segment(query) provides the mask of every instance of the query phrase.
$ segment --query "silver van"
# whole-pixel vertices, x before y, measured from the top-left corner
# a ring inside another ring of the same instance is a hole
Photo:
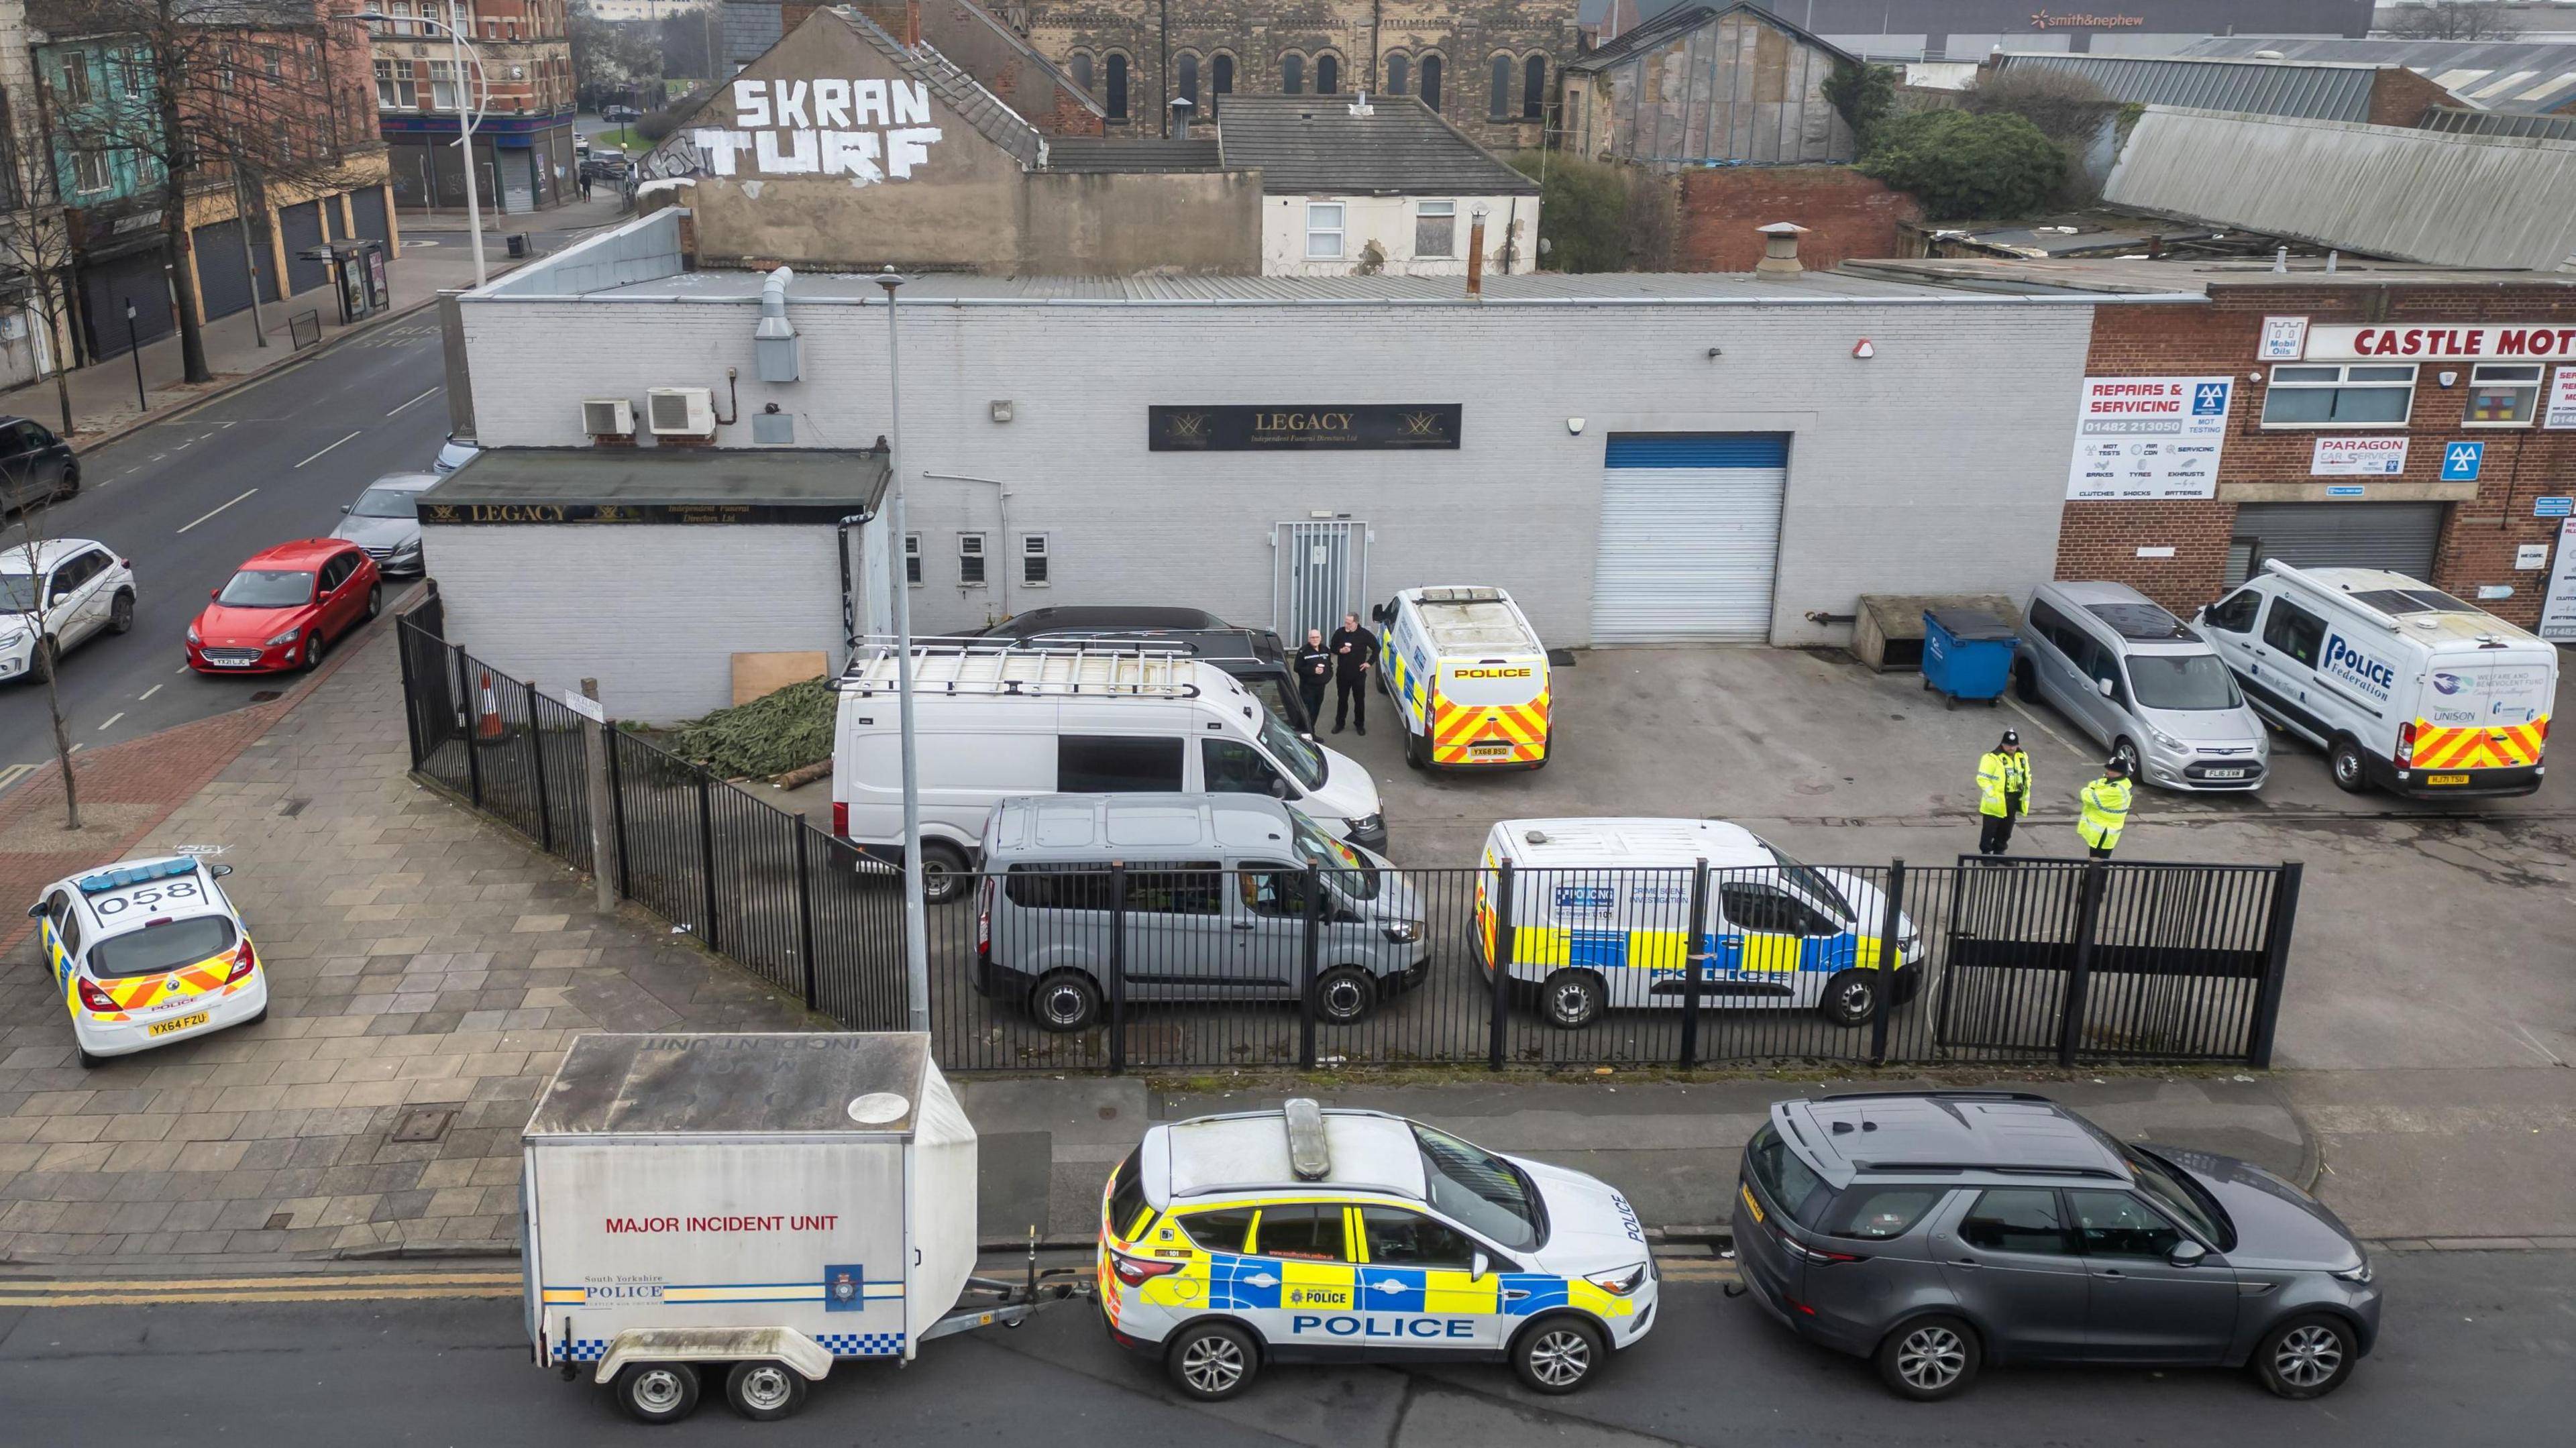
[[[2226,665],[2199,632],[2127,585],[2107,582],[2051,582],[2038,585],[2020,624],[2015,674],[2017,692],[2024,702],[2047,701],[2126,764],[2133,779],[2178,790],[2256,790],[2268,774],[2268,741],[2262,722],[2247,703]]]
[[[986,998],[1025,1003],[1035,1022],[1048,1031],[1076,1032],[1098,1023],[1111,976],[1114,862],[1125,866],[1124,996],[1131,1002],[1296,1000],[1304,973],[1309,906],[1319,915],[1320,945],[1309,1003],[1319,1021],[1339,1025],[1363,1020],[1382,1000],[1421,983],[1430,969],[1425,910],[1415,890],[1382,856],[1332,838],[1284,802],[1255,795],[1131,793],[1018,796],[995,805],[983,834],[975,987]],[[1319,900],[1308,900],[1309,865],[1323,884]]]

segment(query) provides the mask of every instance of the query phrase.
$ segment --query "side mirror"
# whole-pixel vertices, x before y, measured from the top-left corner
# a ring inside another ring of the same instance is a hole
[[[29,907],[26,913],[29,919],[41,919],[44,913],[44,903],[40,900]]]
[[[1289,785],[1283,780],[1273,776],[1269,784],[1269,793],[1275,798],[1284,800],[1289,797]]]
[[[210,589],[209,594],[210,599],[219,599],[221,590],[217,589]]]
[[[2097,691],[2105,698],[2113,696],[2115,689],[2115,684],[2110,678],[2096,679]]]
[[[343,514],[347,514],[351,512],[351,505],[342,505],[339,510]]]
[[[215,878],[223,878],[232,873],[232,866],[218,863],[208,867],[208,873]]]
[[[1392,614],[1391,605],[1380,604],[1373,606],[1370,616],[1373,622],[1384,624],[1390,621]]]
[[[1480,1281],[1491,1275],[1491,1262],[1486,1253],[1478,1251],[1472,1254],[1471,1265],[1471,1281]]]
[[[2206,1248],[2199,1242],[2186,1238],[2177,1243],[2167,1255],[2168,1263],[2177,1268],[2188,1268],[2200,1264],[2208,1255]]]

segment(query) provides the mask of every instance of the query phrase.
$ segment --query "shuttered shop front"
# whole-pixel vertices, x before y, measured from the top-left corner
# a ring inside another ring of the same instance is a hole
[[[2243,582],[2269,558],[2296,567],[2355,567],[2388,569],[2430,581],[2447,505],[2439,502],[2246,504],[2238,507],[2227,562],[2227,586]]]
[[[1767,434],[1613,434],[1608,438],[1593,599],[1592,640],[1599,644],[1681,641],[1761,643],[1769,639],[1788,436]]]

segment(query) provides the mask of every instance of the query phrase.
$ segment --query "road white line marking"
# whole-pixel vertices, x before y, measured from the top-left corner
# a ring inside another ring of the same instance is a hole
[[[390,417],[427,398],[437,393],[443,389],[443,384],[429,389],[389,411],[385,416]]]
[[[74,743],[66,753],[77,753],[85,746],[81,743]]]
[[[103,732],[110,728],[125,716],[122,710],[106,719],[98,727],[98,732]]]
[[[137,697],[137,703],[147,700],[165,686],[156,684]]]
[[[360,435],[362,430],[354,431],[297,463],[294,467],[299,469],[348,441]]]
[[[2079,748],[2038,716],[2015,699],[2006,696],[2005,703],[2043,732],[2066,748],[2080,759],[2091,759],[2091,752]]]
[[[180,528],[177,532],[183,534],[259,491],[255,486]]]
[[[39,767],[31,763],[19,763],[0,768],[0,790],[4,790],[35,771]]]

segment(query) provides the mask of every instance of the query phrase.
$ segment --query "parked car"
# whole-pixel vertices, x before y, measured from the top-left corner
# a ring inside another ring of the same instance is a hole
[[[2258,790],[2268,773],[2268,737],[2224,662],[2203,635],[2127,585],[2105,582],[2049,582],[2038,585],[2020,625],[2015,687],[2025,703],[2045,700],[2125,763],[2131,778],[2166,788],[2196,791]]]
[[[270,672],[317,667],[331,642],[376,616],[382,604],[381,575],[376,563],[359,546],[341,539],[308,539],[278,545],[251,556],[224,587],[212,591],[213,602],[188,626],[186,661],[200,673]]]
[[[636,108],[626,105],[610,105],[602,107],[599,114],[605,120],[622,123],[640,119],[642,113]]]
[[[135,581],[128,561],[102,543],[81,539],[58,539],[0,550],[0,679],[45,679],[64,653],[101,632],[123,634],[132,630],[135,614]]]
[[[440,473],[393,473],[371,483],[352,504],[342,507],[346,518],[330,536],[358,543],[386,576],[417,576],[424,573],[422,538],[416,510],[418,494],[441,481]]]
[[[460,469],[479,455],[481,449],[475,439],[459,438],[451,434],[444,441],[434,461],[433,472],[442,476]]]
[[[1175,649],[1226,671],[1297,732],[1311,734],[1315,728],[1298,695],[1292,660],[1275,631],[1235,627],[1203,610],[1154,606],[1066,606],[1027,610],[977,636],[1074,647],[1087,640]]]
[[[76,495],[80,486],[80,468],[71,446],[44,425],[22,417],[0,416],[0,517],[16,509]]]
[[[39,954],[68,1015],[82,1067],[265,1018],[269,990],[245,923],[217,881],[231,870],[191,854],[125,861],[46,886],[27,914],[37,922]]]
[[[1853,1094],[1775,1103],[1743,1153],[1733,1241],[1748,1294],[1797,1335],[1875,1362],[1886,1385],[1901,1396],[1930,1401],[1963,1392],[1986,1363],[2070,1362],[2250,1368],[2280,1397],[2313,1399],[2339,1387],[2374,1344],[2382,1306],[2367,1254],[2332,1212],[2296,1186],[2246,1162],[2207,1153],[2123,1142],[2043,1096],[2002,1090]]]

